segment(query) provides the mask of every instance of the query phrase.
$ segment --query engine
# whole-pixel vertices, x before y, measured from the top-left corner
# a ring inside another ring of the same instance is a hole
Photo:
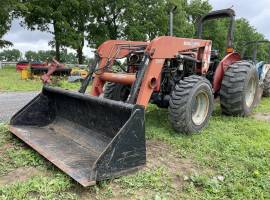
[[[184,58],[176,58],[174,59],[170,59],[166,60],[162,71],[161,77],[160,90],[155,92],[153,92],[151,99],[151,103],[153,103],[160,107],[164,107],[164,108],[168,107],[169,103],[170,96],[175,87],[176,82],[177,83],[185,77],[196,73],[195,70],[195,64],[193,61],[182,59]]]

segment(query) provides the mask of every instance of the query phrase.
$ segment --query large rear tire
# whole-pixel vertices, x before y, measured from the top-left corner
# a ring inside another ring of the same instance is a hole
[[[171,98],[169,104],[169,121],[171,122],[172,126],[176,132],[186,133],[188,134],[201,131],[207,124],[212,113],[214,104],[213,96],[212,87],[209,81],[205,78],[200,76],[193,75],[188,77],[187,77],[182,80],[176,85],[174,90],[172,93]]]
[[[251,62],[245,61],[239,61],[229,66],[229,67],[225,73],[223,79],[220,92],[220,100],[222,112],[227,115],[236,116],[245,116],[249,115],[252,111],[252,109],[256,106],[258,98],[257,98],[259,90],[258,89],[258,85],[259,81],[255,66]]]
[[[268,70],[268,72],[266,74],[263,84],[263,97],[270,97],[270,70]]]
[[[126,85],[124,85],[117,83],[108,82],[105,86],[104,95],[103,97],[109,99],[117,101],[121,101],[125,102],[127,99],[129,95],[130,91],[130,86]]]

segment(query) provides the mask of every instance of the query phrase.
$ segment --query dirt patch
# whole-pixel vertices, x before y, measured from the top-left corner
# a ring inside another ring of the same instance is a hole
[[[184,179],[192,174],[196,173],[198,168],[191,159],[181,158],[175,152],[172,148],[172,147],[167,144],[163,142],[157,141],[148,141],[147,144],[147,163],[146,168],[151,169],[155,169],[159,167],[164,167],[166,170],[168,174],[172,178],[173,184],[172,186],[176,189],[180,189],[183,185],[185,180]]]
[[[0,186],[3,186],[15,183],[16,182],[22,182],[27,180],[34,176],[40,175],[45,173],[33,167],[21,167],[19,168],[18,168],[4,176],[0,177]]]
[[[14,146],[13,145],[12,143],[5,143],[7,144],[2,144],[4,145],[0,146],[0,156],[3,155],[4,152],[8,149]]]
[[[256,113],[252,116],[256,119],[262,121],[270,122],[270,113]]]
[[[146,167],[141,170],[154,170],[160,167],[164,167],[167,173],[172,181],[172,186],[175,190],[179,191],[182,189],[185,182],[185,178],[198,172],[198,166],[190,159],[180,158],[172,147],[164,142],[150,140],[152,141],[147,141],[147,162]],[[103,196],[105,191],[101,190],[97,193],[102,193],[101,198],[99,199],[121,200],[128,199],[130,195],[135,199],[140,199],[150,195],[154,195],[153,191],[145,189],[139,190],[132,194],[124,194],[129,191],[124,191],[121,187],[117,182],[117,180],[111,180],[109,184],[111,189],[112,189],[113,195],[112,197],[107,197]],[[77,186],[74,191],[81,199],[95,199],[97,194],[93,191],[91,192],[87,189]]]

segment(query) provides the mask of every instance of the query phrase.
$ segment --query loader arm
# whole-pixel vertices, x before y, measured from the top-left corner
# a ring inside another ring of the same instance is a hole
[[[59,62],[55,59],[53,57],[52,61],[49,66],[48,71],[47,73],[41,76],[41,79],[44,84],[49,83],[50,81],[51,75],[59,68],[64,68],[64,64],[63,64]]]
[[[91,95],[98,96],[103,93],[103,87],[106,81],[115,82],[123,84],[132,85],[136,88],[132,90],[133,97],[130,97],[129,103],[137,104],[146,107],[154,90],[159,90],[160,82],[160,75],[166,59],[173,59],[180,55],[185,54],[188,52],[193,53],[194,50],[198,51],[197,58],[193,59],[198,61],[197,65],[198,73],[204,74],[208,71],[210,60],[210,55],[212,42],[208,40],[193,39],[172,37],[170,36],[164,36],[154,39],[151,43],[143,42],[136,42],[112,40],[104,43],[99,47],[98,51],[99,57],[101,57],[98,67],[98,72],[96,73],[92,88]],[[131,52],[139,49],[144,49],[145,53],[144,58],[141,64],[139,72],[137,74],[131,73],[120,74],[114,73],[110,73],[109,70],[112,66],[115,59],[124,58]]]

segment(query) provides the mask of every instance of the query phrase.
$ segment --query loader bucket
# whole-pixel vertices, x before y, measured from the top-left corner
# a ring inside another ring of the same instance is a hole
[[[145,133],[144,120],[144,109],[137,105],[128,104],[96,97],[85,95],[78,93],[44,86],[42,92],[23,108],[13,116],[10,122],[10,131],[78,182],[84,186],[94,185],[98,181],[115,177],[120,176],[144,166],[146,161]]]

